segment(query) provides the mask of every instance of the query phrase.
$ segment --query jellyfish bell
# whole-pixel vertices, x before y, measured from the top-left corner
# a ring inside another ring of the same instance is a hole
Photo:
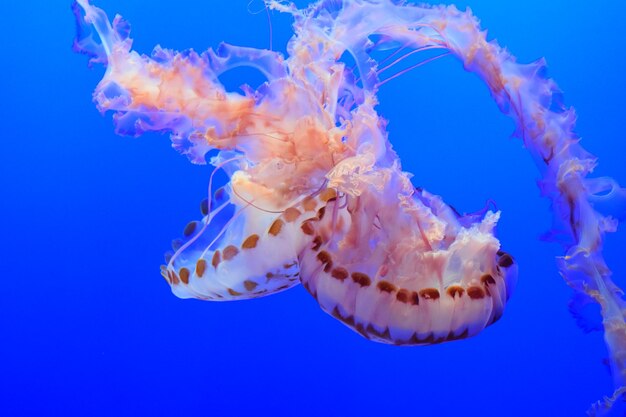
[[[460,216],[439,198],[421,189],[415,189],[397,163],[383,170],[378,183],[366,178],[345,180],[349,186],[334,178],[330,182],[336,183],[335,198],[329,200],[310,221],[309,232],[314,240],[300,252],[300,278],[304,286],[326,312],[368,339],[399,345],[419,345],[437,343],[473,336],[500,318],[513,290],[517,277],[517,265],[510,255],[500,250],[500,244],[494,235],[494,228],[501,213],[489,211],[474,215]],[[356,186],[357,181],[366,181],[364,185]]]
[[[204,217],[200,229],[178,248],[162,271],[163,276],[171,286],[174,294],[181,298],[196,298],[219,301],[255,298],[285,290],[299,283],[299,272],[296,253],[293,247],[294,240],[290,225],[277,216],[271,216],[252,207],[241,207],[229,202]]]
[[[259,190],[259,184],[249,184],[246,179],[240,178],[218,189],[212,198],[201,205],[203,220],[190,222],[183,231],[183,237],[173,242],[174,253],[166,256],[167,265],[162,266],[162,275],[170,285],[174,294],[178,297],[220,301],[257,298],[283,291],[299,283],[298,253],[311,238],[301,231],[301,224],[306,217],[306,208],[310,208],[309,199],[304,198],[289,206],[263,205],[263,191],[255,199],[252,191]],[[237,178],[237,171],[232,177]]]

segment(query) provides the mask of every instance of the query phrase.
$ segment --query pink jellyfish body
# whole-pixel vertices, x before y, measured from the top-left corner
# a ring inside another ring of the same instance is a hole
[[[488,210],[462,216],[435,195],[414,187],[387,138],[386,122],[376,111],[379,71],[389,66],[376,61],[371,53],[392,48],[394,63],[411,54],[434,50],[460,59],[465,69],[475,73],[485,82],[502,112],[515,119],[518,135],[533,156],[543,176],[542,192],[553,201],[557,232],[566,235],[566,255],[558,260],[561,273],[583,303],[594,301],[601,305],[616,387],[615,396],[595,406],[597,411],[608,408],[624,390],[626,337],[621,293],[611,280],[600,250],[604,233],[614,231],[625,207],[626,193],[612,178],[586,178],[595,165],[594,157],[584,150],[573,132],[575,113],[561,103],[555,82],[545,77],[543,60],[525,66],[487,37],[470,11],[462,12],[453,7],[402,4],[389,0],[344,0],[341,5],[323,0],[299,11],[294,5],[269,0],[268,7],[294,16],[294,36],[289,42],[287,59],[276,52],[223,44],[202,54],[156,48],[150,57],[132,51],[128,25],[119,15],[110,23],[104,12],[85,0],[78,0],[74,10],[79,23],[75,49],[106,65],[106,71],[93,96],[100,111],[113,110],[117,133],[139,135],[147,131],[171,131],[172,146],[195,163],[210,163],[228,174],[231,181],[214,192],[209,180],[209,198],[202,206],[203,219],[189,223],[161,272],[177,296],[221,301],[266,296],[302,283],[324,310],[368,339],[395,344],[430,344],[473,336],[501,317],[517,280],[517,266],[512,256],[502,250],[493,230],[501,213]],[[268,80],[257,91],[245,86],[242,93],[228,92],[217,79],[222,73],[240,65],[259,69]],[[341,58],[348,53],[357,64],[350,68]],[[218,150],[207,162],[207,152]]]

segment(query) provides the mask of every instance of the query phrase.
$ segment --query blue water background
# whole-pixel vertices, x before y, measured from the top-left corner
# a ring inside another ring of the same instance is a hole
[[[170,148],[169,137],[151,133],[139,139],[114,136],[110,114],[102,118],[90,100],[103,69],[88,70],[85,57],[71,53],[74,24],[68,1],[7,1],[0,3],[0,76],[2,135],[0,154],[0,416],[254,416],[581,416],[591,402],[612,391],[609,373],[602,362],[606,354],[600,333],[583,334],[566,310],[570,291],[557,273],[554,258],[562,249],[537,238],[551,227],[550,203],[538,195],[536,168],[519,140],[510,138],[514,124],[499,112],[483,84],[451,58],[440,60],[386,84],[380,94],[380,111],[389,121],[390,139],[416,184],[438,194],[461,211],[479,210],[490,197],[503,212],[498,232],[504,248],[515,256],[520,266],[519,284],[502,320],[474,338],[435,346],[400,348],[366,341],[324,313],[302,287],[268,298],[244,302],[216,303],[176,299],[158,273],[163,254],[188,221],[199,218],[199,201],[205,197],[210,168],[192,165]],[[595,2],[554,0],[498,1],[458,1],[459,7],[471,6],[489,33],[526,63],[545,55],[549,70],[579,114],[578,131],[586,148],[600,157],[599,175],[611,175],[626,183],[624,122],[626,112],[625,1]],[[268,47],[267,19],[258,2],[237,1],[162,0],[142,1],[102,0],[97,3],[110,14],[121,13],[132,23],[136,50],[147,53],[156,45],[203,50],[222,41],[257,47]],[[608,237],[605,254],[618,282],[626,287],[626,232]],[[282,49],[290,34],[289,17],[272,13],[275,49]],[[225,77],[232,86],[256,79],[243,71]]]

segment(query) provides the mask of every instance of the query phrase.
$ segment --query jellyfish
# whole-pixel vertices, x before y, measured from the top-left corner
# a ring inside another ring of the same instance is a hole
[[[566,253],[557,259],[559,271],[575,294],[570,307],[576,315],[590,303],[599,303],[616,392],[591,407],[590,414],[605,414],[626,393],[626,328],[623,299],[602,256],[603,236],[614,231],[626,213],[626,191],[612,177],[590,178],[597,159],[582,147],[574,131],[576,111],[565,106],[556,83],[546,75],[544,59],[524,65],[494,41],[489,41],[469,9],[463,12],[452,6],[418,6],[390,0],[319,1],[302,10],[286,2],[266,1],[267,8],[292,15],[294,34],[287,46],[287,58],[274,51],[222,44],[203,53],[155,48],[149,57],[133,51],[129,24],[118,15],[111,22],[102,10],[83,0],[73,5],[78,25],[74,49],[89,56],[90,62],[104,64],[107,69],[93,96],[100,112],[113,111],[116,133],[137,136],[149,131],[170,132],[173,147],[195,164],[208,164],[230,176],[226,185],[213,191],[213,173],[209,180],[208,198],[201,205],[202,219],[188,223],[160,271],[177,297],[222,301],[260,297],[280,292],[301,283],[327,313],[368,339],[396,345],[434,344],[474,336],[501,317],[515,286],[518,274],[515,259],[503,249],[494,232],[501,213],[490,206],[475,213],[461,214],[437,196],[413,186],[388,138],[385,120],[377,113],[377,92],[386,81],[433,60],[449,55],[483,80],[501,111],[516,122],[515,135],[522,140],[542,174],[541,191],[552,203],[555,223],[550,235],[561,242]],[[241,92],[227,91],[218,79],[222,73],[238,66],[257,68],[268,80],[256,90],[244,85]],[[428,52],[437,54],[384,80],[381,74],[411,55]],[[352,67],[342,58],[347,55],[355,62]],[[374,58],[387,50],[386,58]]]

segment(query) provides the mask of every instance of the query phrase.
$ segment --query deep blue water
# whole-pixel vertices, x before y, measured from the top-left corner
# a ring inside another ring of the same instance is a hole
[[[101,117],[90,100],[103,69],[88,70],[85,57],[71,53],[74,24],[69,1],[4,1],[0,5],[2,146],[0,153],[0,266],[3,284],[0,293],[0,416],[124,416],[129,415],[310,416],[581,416],[592,401],[612,392],[601,334],[584,334],[567,313],[570,291],[558,274],[554,259],[561,247],[537,239],[552,224],[549,203],[538,195],[536,168],[519,140],[509,138],[514,124],[500,113],[482,83],[451,58],[436,61],[383,86],[380,111],[389,121],[390,138],[416,183],[464,211],[476,211],[491,197],[504,213],[497,232],[506,250],[513,254],[521,267],[518,287],[502,319],[475,338],[436,346],[401,348],[368,342],[322,312],[302,287],[267,298],[244,302],[216,303],[176,299],[158,273],[163,254],[188,221],[199,217],[198,202],[204,197],[210,168],[194,166],[170,148],[168,136],[150,134],[138,139],[115,137],[109,115]],[[490,33],[524,62],[546,56],[550,71],[579,115],[578,131],[586,148],[600,157],[599,175],[611,175],[626,184],[624,121],[626,112],[625,2],[616,0],[597,3],[535,0],[509,2],[470,0],[456,3],[461,7],[470,6]],[[221,41],[264,48],[268,43],[267,15],[249,13],[246,1],[153,0],[143,1],[102,0],[96,3],[110,14],[121,13],[132,23],[136,49],[147,54],[156,43],[170,48],[203,50]],[[621,285],[626,287],[626,232],[608,237],[605,254]],[[273,14],[274,46],[280,50],[290,35],[289,18]],[[243,73],[230,75],[228,83],[245,83]]]

